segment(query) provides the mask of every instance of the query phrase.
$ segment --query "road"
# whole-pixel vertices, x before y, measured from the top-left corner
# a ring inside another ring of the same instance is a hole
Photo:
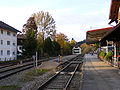
[[[96,55],[93,55],[87,54],[86,53],[85,58],[83,69],[83,77],[81,90],[120,90],[120,74],[118,72],[120,71],[116,68],[111,66],[104,62],[99,60]]]

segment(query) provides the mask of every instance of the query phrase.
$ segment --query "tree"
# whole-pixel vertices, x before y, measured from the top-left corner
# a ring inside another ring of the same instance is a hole
[[[26,34],[29,32],[30,32],[34,31],[37,37],[37,26],[35,22],[35,18],[34,17],[30,17],[27,21],[27,23],[23,25],[23,33]]]
[[[24,43],[23,44],[23,54],[28,56],[31,57],[34,53],[35,55],[35,51],[37,50],[37,39],[36,41],[37,33],[37,27],[34,20],[34,17],[30,17],[27,21],[27,23],[23,25],[23,32],[25,33],[26,39]]]
[[[37,36],[37,49],[39,58],[43,56],[44,52],[43,51],[43,45],[44,41],[42,37],[43,35],[42,31],[41,33],[40,31]]]
[[[60,44],[61,48],[63,48],[65,40],[66,41],[68,41],[68,39],[66,35],[62,33],[58,33],[60,34],[56,34],[56,38],[55,38],[58,43]]]
[[[42,11],[38,13],[34,13],[32,16],[35,18],[35,22],[38,28],[38,31],[43,33],[43,37],[42,35],[43,41],[47,35],[47,38],[49,36],[53,36],[51,37],[55,36],[56,32],[55,27],[55,22],[51,15],[50,16],[49,12],[44,12]]]
[[[61,49],[61,53],[63,56],[64,53],[64,49],[63,51],[65,42],[69,41],[68,40],[67,36],[65,34],[61,33],[57,34],[56,35],[55,39],[60,45]]]
[[[83,55],[84,54],[85,54],[89,53],[92,49],[92,46],[88,45],[85,43],[84,43],[80,46],[82,50]]]
[[[64,55],[68,55],[72,53],[72,47],[70,43],[68,42],[64,42],[63,53]]]
[[[51,37],[49,37],[45,39],[44,44],[44,48],[43,46],[44,53],[45,53],[51,56],[53,53],[53,44],[50,38]]]
[[[53,51],[53,55],[57,56],[58,54],[59,56],[60,52],[61,48],[59,43],[55,41],[53,41],[53,49],[54,47]]]
[[[26,39],[24,43],[23,44],[23,53],[25,56],[29,56],[30,57],[35,54],[37,47],[37,41],[35,37],[35,32],[33,31],[29,32],[27,32],[26,35]]]
[[[72,38],[72,41],[71,39],[70,43],[72,47],[72,48],[76,45],[76,41]]]

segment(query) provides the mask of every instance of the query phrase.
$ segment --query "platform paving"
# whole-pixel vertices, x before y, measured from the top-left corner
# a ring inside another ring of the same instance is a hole
[[[96,55],[94,55],[86,54],[85,56],[83,68],[83,74],[82,85],[80,90],[120,90],[120,77],[119,70],[116,68],[111,66],[104,62],[99,60]]]

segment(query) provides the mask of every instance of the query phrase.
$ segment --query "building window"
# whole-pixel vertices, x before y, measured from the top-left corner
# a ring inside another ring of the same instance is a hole
[[[3,34],[3,30],[1,30],[1,34]]]
[[[17,34],[13,34],[14,38],[16,35]]]
[[[1,40],[1,45],[3,45],[3,40]]]
[[[19,49],[22,50],[22,47],[20,45]]]
[[[10,35],[10,32],[7,31],[7,35],[11,36]]]
[[[7,45],[10,45],[10,41],[7,41]]]
[[[3,50],[1,50],[1,55],[3,55]]]
[[[13,52],[13,55],[15,55],[15,52]]]
[[[13,43],[13,46],[15,46],[15,43]]]
[[[10,55],[10,50],[7,50],[7,55]]]

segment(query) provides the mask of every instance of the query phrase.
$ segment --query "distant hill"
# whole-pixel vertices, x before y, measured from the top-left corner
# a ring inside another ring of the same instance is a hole
[[[81,44],[86,43],[86,40],[82,40],[84,41],[80,41],[76,43],[76,46],[80,46]]]

